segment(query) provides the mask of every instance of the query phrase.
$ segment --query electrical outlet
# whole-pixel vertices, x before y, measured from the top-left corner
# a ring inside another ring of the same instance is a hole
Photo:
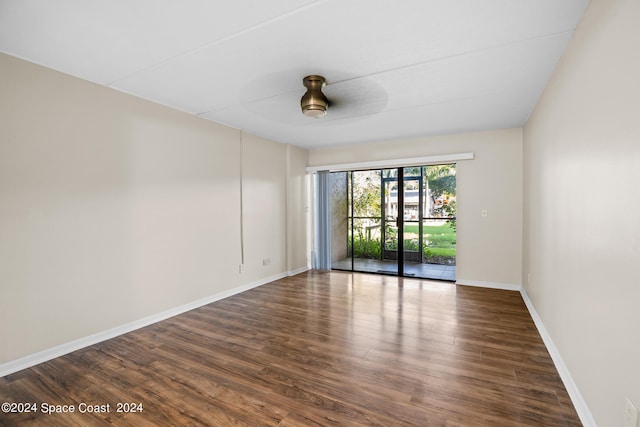
[[[486,209],[483,209],[481,212],[482,217],[487,217],[488,213]]]
[[[244,264],[239,264],[239,272],[240,274],[244,273],[245,269],[245,268]]]
[[[624,427],[639,427],[638,424],[639,414],[638,410],[630,400],[629,398],[626,399],[625,416],[625,420]]]
[[[271,263],[271,259],[269,258],[264,258],[263,261],[263,266],[266,266],[270,264]]]

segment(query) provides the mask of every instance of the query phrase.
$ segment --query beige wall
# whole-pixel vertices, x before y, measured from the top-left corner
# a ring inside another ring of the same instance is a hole
[[[308,162],[308,150],[289,145],[287,147],[288,152],[287,173],[288,177],[287,184],[287,249],[288,253],[287,260],[287,271],[294,272],[306,269],[310,265],[308,244],[310,240],[308,225],[310,221],[310,201],[308,176],[306,169]]]
[[[244,285],[286,273],[288,264],[295,268],[306,267],[306,234],[298,231],[306,226],[304,172],[307,150],[290,150],[285,146],[243,134],[245,171],[244,182],[245,273],[240,275],[240,132],[4,55],[0,55],[0,281],[0,364],[48,349]],[[287,235],[286,220],[294,224],[293,237]],[[287,193],[304,201],[287,201]],[[262,259],[271,258],[270,265],[262,266]],[[288,260],[286,254],[304,254]]]
[[[638,46],[640,39],[640,3],[636,0],[592,0],[592,1],[524,131],[525,187],[525,231],[524,278],[530,277],[526,290],[599,426],[623,426],[625,397],[629,397],[640,409],[640,284],[638,280],[638,264],[640,260],[640,61]]]
[[[275,275],[286,270],[286,157],[287,151],[285,145],[271,142],[255,136],[243,134],[243,233],[244,237],[245,275],[249,280],[257,280],[262,277]]]
[[[312,150],[308,153],[310,166],[328,165],[469,152],[475,153],[475,160],[458,161],[457,172],[457,274],[458,282],[472,284],[510,285],[517,286],[521,285],[522,238],[522,129],[508,129],[492,131],[433,137],[427,137]],[[487,217],[481,217],[481,211],[487,209]]]

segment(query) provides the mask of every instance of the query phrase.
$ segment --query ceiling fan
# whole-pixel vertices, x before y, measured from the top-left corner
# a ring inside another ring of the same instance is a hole
[[[308,89],[299,102],[303,114],[308,117],[317,118],[325,117],[329,109],[332,109],[332,121],[347,118],[353,119],[366,117],[379,112],[383,110],[387,102],[387,95],[384,89],[372,81],[362,78],[351,78],[334,82],[330,86],[324,76],[318,75],[307,75],[303,80],[303,85]],[[323,91],[324,87],[328,93],[328,98]]]
[[[240,104],[254,114],[268,120],[298,126],[330,126],[347,125],[354,121],[368,118],[384,110],[388,99],[387,94],[383,87],[372,79],[348,76],[343,73],[334,72],[336,80],[329,81],[322,75],[301,73],[297,70],[288,70],[259,77],[241,91]],[[306,90],[302,92],[300,83],[301,79]],[[324,120],[308,120],[310,118],[324,118]]]
[[[323,76],[317,75],[309,75],[303,78],[303,85],[307,88],[307,92],[303,96],[300,101],[301,105],[302,113],[308,117],[319,118],[326,115],[329,104],[327,97],[323,94],[322,89],[326,84],[326,80]]]

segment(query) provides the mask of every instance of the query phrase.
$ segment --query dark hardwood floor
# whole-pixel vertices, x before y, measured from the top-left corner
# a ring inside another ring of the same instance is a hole
[[[518,292],[458,286],[448,283],[374,275],[311,271],[256,288],[133,332],[16,373],[0,378],[0,402],[35,403],[38,411],[24,414],[0,413],[0,425],[86,426],[91,425],[145,426],[212,426],[259,425],[287,426],[364,425],[395,426],[577,426],[581,424],[566,391]],[[49,405],[73,405],[74,413],[43,414]],[[117,403],[127,403],[118,409],[139,409],[143,412],[117,413]],[[89,408],[110,412],[78,413]]]

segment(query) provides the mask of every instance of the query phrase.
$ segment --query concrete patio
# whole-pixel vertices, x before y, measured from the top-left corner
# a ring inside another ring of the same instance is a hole
[[[351,257],[332,262],[332,269],[363,272],[397,275],[397,262],[394,260],[383,260],[356,258],[353,261],[353,269]],[[404,262],[404,275],[411,277],[449,281],[456,281],[456,265],[445,265],[409,262]]]

